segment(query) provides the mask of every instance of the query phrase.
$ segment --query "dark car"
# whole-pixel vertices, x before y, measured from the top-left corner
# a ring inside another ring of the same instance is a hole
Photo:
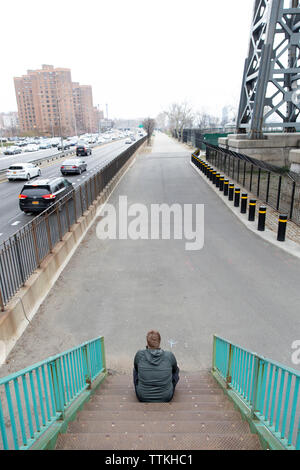
[[[47,209],[53,204],[72,191],[73,191],[73,184],[63,177],[54,177],[56,178],[40,179],[37,180],[33,183],[26,183],[23,188],[19,196],[19,205],[21,210],[26,213],[31,212],[41,212]]]
[[[62,148],[62,143],[60,142],[57,147],[58,151],[59,150],[65,149],[64,150],[70,149],[71,145],[69,141],[63,141],[63,146]]]
[[[76,146],[76,155],[79,156],[87,156],[92,154],[92,151],[89,145],[84,143],[81,143]]]
[[[64,161],[61,166],[60,170],[61,170],[62,175],[73,174],[81,174],[82,172],[87,170],[87,166],[86,162],[81,159],[77,158],[72,158],[74,159],[69,159]]]

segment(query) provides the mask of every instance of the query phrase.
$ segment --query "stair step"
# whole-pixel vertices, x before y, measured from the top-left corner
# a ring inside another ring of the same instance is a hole
[[[101,387],[95,391],[95,395],[126,395],[135,394],[134,387],[114,387],[111,386],[107,387]],[[190,388],[176,387],[176,394],[193,394],[197,395],[204,394],[211,394],[224,395],[223,391],[219,388]]]
[[[196,411],[201,410],[209,410],[207,411],[216,410],[234,410],[234,405],[230,402],[226,402],[216,403],[212,402],[204,403],[192,403],[186,402],[174,403],[176,402],[168,403],[151,403],[129,402],[120,403],[112,402],[100,402],[96,403],[91,401],[85,404],[85,409],[90,410],[114,410],[118,411],[127,410],[135,410],[148,412],[153,411],[171,411],[175,412],[178,410]]]
[[[166,410],[153,411],[152,410],[148,411],[138,410],[137,408],[128,410],[115,410],[117,409],[107,410],[106,408],[101,410],[89,409],[85,409],[80,412],[77,417],[78,421],[102,420],[104,421],[111,420],[115,421],[116,420],[132,420],[155,421],[159,422],[164,421],[168,421],[176,419],[176,421],[182,420],[195,421],[193,420],[202,421],[230,421],[228,420],[242,421],[240,413],[234,410],[221,409],[217,411],[216,409],[210,410],[200,410],[196,411],[184,410],[171,411]]]
[[[199,395],[189,394],[177,394],[176,391],[172,400],[169,404],[174,403],[182,402],[195,403],[214,403],[222,401],[226,401],[224,395],[210,394],[203,394]],[[89,403],[115,403],[117,404],[129,402],[138,403],[138,399],[136,397],[134,393],[126,395],[110,395],[94,394]]]
[[[173,434],[161,433],[150,434],[136,433],[120,433],[116,434],[102,433],[93,433],[73,434],[61,434],[57,441],[56,449],[61,450],[98,450],[102,449],[109,450],[188,450],[198,450],[256,450],[261,449],[259,442],[258,437],[249,433],[241,436],[233,433],[224,435],[225,434],[171,433]]]
[[[190,433],[229,434],[233,433],[246,434],[250,433],[249,425],[244,421],[210,421],[206,422],[202,420],[196,421],[177,421],[175,419],[172,421],[149,421],[143,420],[127,421],[115,420],[105,421],[101,420],[75,421],[71,423],[68,428],[68,433],[114,433],[120,433],[131,432],[136,433],[140,432],[145,433],[154,433],[158,431],[161,433]]]

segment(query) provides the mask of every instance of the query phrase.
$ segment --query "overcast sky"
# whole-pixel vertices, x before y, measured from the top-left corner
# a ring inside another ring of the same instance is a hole
[[[202,109],[220,115],[223,106],[229,104],[238,105],[244,61],[248,50],[251,20],[254,0],[71,0],[11,0],[2,2],[0,30],[1,40],[0,111],[17,110],[13,81],[13,77],[22,75],[29,69],[40,68],[42,64],[52,64],[57,67],[71,67],[73,81],[92,85],[95,105],[99,104],[103,110],[108,103],[109,117],[133,118],[147,116],[154,117],[173,102],[189,101],[195,110]]]

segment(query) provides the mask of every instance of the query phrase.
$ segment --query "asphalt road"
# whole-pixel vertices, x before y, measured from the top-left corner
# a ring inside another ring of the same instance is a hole
[[[0,371],[3,376],[100,335],[104,335],[108,367],[127,372],[132,370],[132,362],[136,350],[145,346],[146,331],[157,328],[162,334],[162,348],[174,350],[181,370],[192,371],[210,367],[212,355],[212,335],[216,333],[250,350],[295,368],[291,361],[291,343],[299,338],[300,324],[299,308],[300,298],[299,284],[300,272],[300,260],[289,255],[246,229],[189,164],[190,154],[184,147],[158,134],[152,153],[142,155],[124,177],[110,198],[110,202],[117,205],[119,195],[127,195],[129,204],[142,203],[148,206],[153,203],[181,204],[196,203],[205,204],[205,245],[201,251],[186,251],[184,240],[99,240],[96,235],[96,224],[91,229],[10,355],[7,362]]]
[[[53,148],[35,151],[36,152],[23,152],[19,154],[12,156],[1,154],[0,155],[0,170],[6,169],[7,168],[11,165],[15,163],[17,163],[21,161],[24,162],[30,162],[38,159],[41,158],[54,155],[61,152],[61,150],[56,150],[58,149],[53,147]]]
[[[30,214],[24,214],[19,208],[19,203],[18,196],[25,182],[21,180],[0,183],[0,244],[24,225],[28,223],[34,216]],[[80,175],[68,175],[66,178],[72,182],[75,187],[76,187],[107,163],[130,146],[123,140],[112,142],[96,148],[93,148],[91,156],[82,157],[88,164],[87,171]],[[61,176],[60,169],[62,160],[55,161],[48,167],[42,168],[42,177],[46,177]],[[18,162],[24,160],[19,156]]]

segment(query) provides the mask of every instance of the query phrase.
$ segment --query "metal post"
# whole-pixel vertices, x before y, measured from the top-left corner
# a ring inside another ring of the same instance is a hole
[[[271,172],[268,172],[267,190],[266,193],[266,203],[268,203],[269,197],[270,184]]]
[[[222,193],[224,189],[224,179],[225,179],[223,175],[220,176],[220,177],[219,189]]]
[[[286,215],[281,215],[279,216],[278,231],[277,240],[283,242],[285,241],[286,235],[287,224],[288,216]]]
[[[251,419],[255,418],[255,412],[258,411],[256,408],[258,396],[258,387],[259,369],[260,359],[256,354],[254,357],[253,377],[253,383],[252,394],[253,400],[251,410]]]
[[[38,247],[37,243],[36,228],[36,224],[34,220],[32,222],[32,227],[33,241],[36,258],[36,261],[37,267],[40,267],[40,261]]]
[[[58,205],[56,208],[56,213],[58,225],[59,235],[60,241],[62,241],[62,237],[61,224],[59,210]]]
[[[230,184],[229,187],[229,201],[233,201],[234,197],[234,184]]]
[[[279,209],[280,205],[281,189],[282,180],[282,176],[280,176],[279,179],[278,189],[277,204],[277,212]]]
[[[241,197],[241,212],[242,214],[246,214],[247,212],[247,205],[248,195],[244,193],[243,193]]]
[[[239,207],[240,201],[240,188],[236,188],[234,192],[234,207]]]
[[[265,231],[266,212],[267,210],[266,206],[260,206],[259,210],[258,227],[258,231]]]
[[[4,307],[4,302],[3,300],[2,289],[0,285],[0,308],[2,312],[5,310]]]
[[[19,248],[18,243],[17,233],[16,235],[15,233],[14,238],[16,251],[18,263],[19,267],[20,275],[22,282],[23,286],[25,283],[25,278],[23,269],[22,264]]]
[[[229,389],[230,389],[230,384],[232,380],[232,357],[233,353],[232,348],[232,344],[230,344],[229,347],[229,351],[228,364],[226,376],[226,388]]]
[[[224,196],[228,196],[229,188],[229,180],[225,179],[227,180],[224,180]]]
[[[291,200],[290,213],[290,218],[292,221],[293,213],[294,206],[295,194],[296,187],[296,183],[294,180],[293,185],[293,187]]]
[[[251,199],[249,203],[249,214],[248,221],[254,222],[255,221],[256,207],[256,200]]]
[[[52,253],[53,246],[52,244],[50,228],[49,223],[48,213],[46,213],[45,216],[45,220],[47,235],[49,248],[49,252]]]

